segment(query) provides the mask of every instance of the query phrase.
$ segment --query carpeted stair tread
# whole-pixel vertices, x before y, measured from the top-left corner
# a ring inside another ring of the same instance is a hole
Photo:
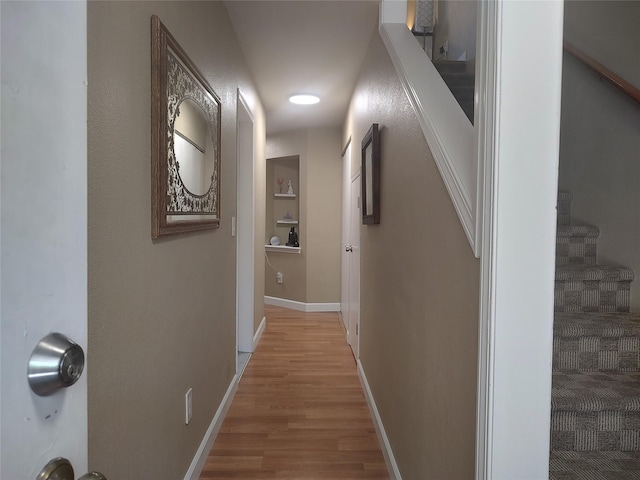
[[[640,412],[640,372],[590,372],[574,371],[572,372],[554,372],[553,376],[551,408],[553,412],[565,411],[582,412],[602,412],[607,411],[630,412]],[[640,427],[640,417],[638,422]]]
[[[601,265],[558,265],[556,269],[555,278],[556,281],[579,280],[584,281],[596,281],[600,280],[609,281],[631,281],[635,278],[633,272],[630,268]]]
[[[598,227],[590,225],[557,225],[557,236],[568,237],[579,237],[598,238],[600,233],[600,229]]]
[[[557,226],[556,245],[556,265],[595,265],[597,258],[597,241],[600,232],[598,227],[587,225],[565,225],[561,224]]]
[[[549,480],[628,480],[640,478],[640,452],[602,451],[570,451],[552,450],[550,454],[550,469]]]
[[[557,209],[557,225],[568,225],[570,222],[570,218],[571,204],[573,196],[572,196],[571,192],[563,191],[558,192]]]
[[[605,337],[603,338],[640,336],[640,315],[625,313],[594,313],[572,312],[560,312],[555,314],[553,330],[554,332],[554,337],[577,338],[582,337]]]

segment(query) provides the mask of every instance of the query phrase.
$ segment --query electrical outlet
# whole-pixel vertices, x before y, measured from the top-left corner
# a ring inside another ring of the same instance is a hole
[[[185,424],[189,424],[192,418],[192,388],[189,388],[186,393],[185,396]]]
[[[283,284],[283,274],[281,272],[277,272],[276,279],[278,284]]]

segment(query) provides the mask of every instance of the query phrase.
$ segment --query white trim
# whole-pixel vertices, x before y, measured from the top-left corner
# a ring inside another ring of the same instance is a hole
[[[268,296],[264,297],[265,304],[282,307],[304,312],[340,312],[340,303],[307,303],[285,299]]]
[[[379,12],[380,23],[406,23],[407,19],[407,4],[406,0],[385,0],[380,3]]]
[[[237,163],[236,170],[237,193],[236,252],[236,351],[247,351],[251,348],[255,310],[254,298],[255,292],[255,255],[254,248],[256,235],[255,230],[255,138],[254,117],[242,93],[238,87],[237,92],[236,131],[237,135],[236,148]]]
[[[379,441],[382,447],[382,451],[390,478],[390,480],[402,480],[397,463],[396,461],[381,418],[378,411],[373,395],[370,388],[360,358],[357,361],[357,369],[366,400],[368,405]]]
[[[265,251],[270,253],[274,253],[297,254],[301,254],[301,247],[292,247],[284,245],[265,245]]]
[[[254,352],[256,348],[265,329],[266,325],[266,317],[263,316],[259,326],[254,335],[253,342],[253,350]]]
[[[238,386],[241,375],[236,373],[233,378],[226,393],[207,430],[192,462],[184,478],[186,480],[198,480],[213,445],[222,425],[224,419],[233,399]]]
[[[478,146],[486,157],[483,201],[485,205],[481,267],[477,426],[476,480],[489,480],[496,478],[548,478],[553,320],[553,273],[555,269],[555,239],[560,110],[562,45],[562,2],[513,2],[502,0],[484,10],[487,32],[485,49],[494,51],[494,84],[486,86],[486,95],[494,94],[492,111],[484,112],[491,130],[479,131],[486,141]],[[545,23],[544,39],[529,26]],[[523,309],[521,299],[534,297],[535,301]],[[528,360],[514,368],[514,360],[521,357]],[[480,66],[489,55],[488,50],[476,63]],[[522,255],[521,251],[535,251],[535,255]],[[525,227],[520,221],[523,217],[527,219]],[[529,272],[524,278],[519,274],[524,271]]]
[[[404,23],[381,23],[379,28],[380,34],[409,100],[415,111],[418,120],[469,242],[475,255],[479,257],[479,243],[476,225],[478,201],[477,196],[478,171],[477,158],[474,152],[474,129],[436,69]]]
[[[480,270],[477,393],[476,418],[476,445],[475,480],[492,479],[493,439],[493,384],[495,317],[495,264],[492,249],[496,238],[496,227],[494,223],[494,207],[497,203],[494,176],[496,171],[495,158],[496,136],[498,131],[496,113],[499,109],[499,96],[500,66],[497,49],[501,35],[501,2],[480,2],[477,23],[476,84],[477,100],[474,123],[477,127],[475,139],[478,156],[478,198],[481,203],[476,220],[476,229],[479,234]]]

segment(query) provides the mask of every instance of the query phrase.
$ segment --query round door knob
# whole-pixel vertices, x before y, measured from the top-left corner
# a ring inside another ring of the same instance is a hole
[[[36,478],[36,480],[74,480],[74,471],[70,463],[66,458],[60,457],[53,459],[46,464]]]
[[[80,477],[78,480],[107,480],[105,476],[99,472],[93,472],[87,473]]]

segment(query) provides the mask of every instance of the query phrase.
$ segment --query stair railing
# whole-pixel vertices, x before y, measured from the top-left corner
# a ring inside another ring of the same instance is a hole
[[[563,43],[564,50],[573,56],[595,72],[602,78],[610,83],[637,102],[640,103],[640,89],[624,79],[604,66],[582,51],[565,40]]]

